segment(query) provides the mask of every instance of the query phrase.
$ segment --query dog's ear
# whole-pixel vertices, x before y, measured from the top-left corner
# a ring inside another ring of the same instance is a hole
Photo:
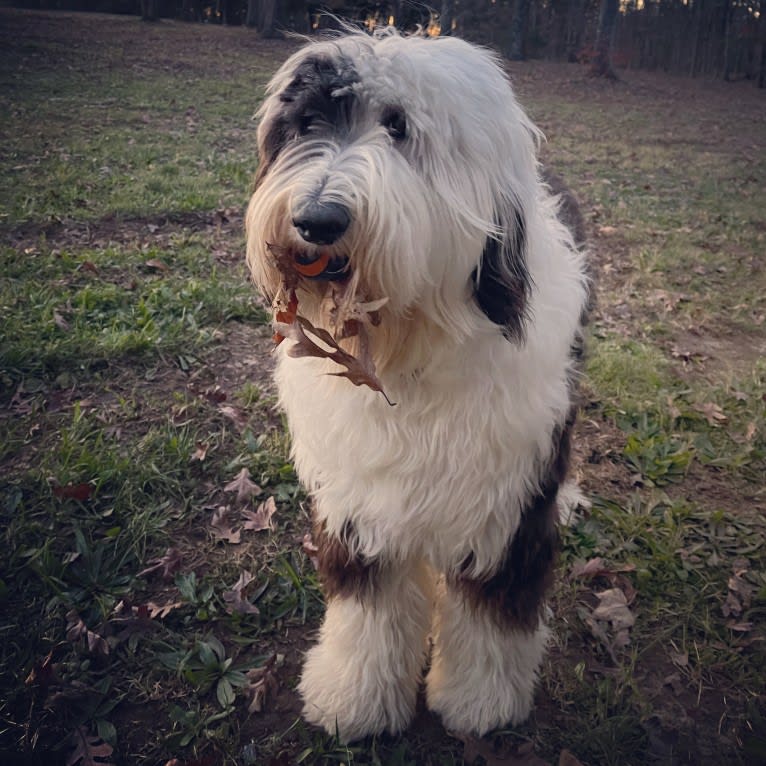
[[[288,122],[281,113],[265,118],[259,130],[258,145],[259,163],[257,169],[252,191],[256,191],[269,169],[276,159],[281,149],[287,141],[289,130]]]
[[[486,241],[480,264],[473,272],[476,300],[483,313],[494,323],[501,327],[504,335],[508,340],[519,342],[523,340],[531,280],[526,261],[526,226],[523,212],[515,205],[510,205],[507,213],[501,217],[500,236],[489,236]]]

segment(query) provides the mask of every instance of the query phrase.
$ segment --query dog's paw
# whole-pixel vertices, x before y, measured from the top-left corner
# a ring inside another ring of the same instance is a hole
[[[314,647],[307,653],[302,677],[298,689],[304,701],[303,716],[309,722],[321,727],[331,735],[337,734],[342,742],[349,742],[383,732],[398,733],[406,728],[415,711],[416,684],[408,679],[406,683],[397,683],[397,679],[388,674],[384,676],[359,656],[338,652],[338,648],[325,641]]]
[[[521,674],[515,678],[499,677],[495,675],[467,685],[460,680],[448,675],[443,668],[434,664],[427,678],[427,706],[433,712],[439,715],[445,728],[452,732],[481,736],[504,725],[516,725],[526,720],[532,710],[535,684],[535,672]]]
[[[532,710],[537,677],[549,636],[549,629],[543,621],[536,630],[530,631],[499,625],[488,613],[474,610],[447,591],[440,602],[431,668],[426,679],[426,699],[429,709],[440,715],[445,728],[460,734],[483,735],[501,726],[523,722]]]

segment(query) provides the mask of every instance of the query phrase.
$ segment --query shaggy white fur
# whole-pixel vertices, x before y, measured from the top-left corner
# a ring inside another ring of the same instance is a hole
[[[292,437],[296,470],[315,500],[315,520],[349,563],[347,580],[336,571],[318,644],[308,654],[300,687],[307,719],[348,740],[384,730],[399,731],[408,724],[425,660],[436,576],[447,577],[435,605],[433,665],[427,679],[427,701],[451,729],[481,734],[503,723],[520,721],[528,714],[547,635],[540,599],[503,615],[501,607],[517,603],[517,594],[496,596],[506,578],[542,593],[541,576],[520,552],[536,550],[538,529],[551,536],[541,516],[551,512],[566,456],[561,436],[571,412],[574,371],[572,348],[579,343],[587,295],[584,258],[558,217],[557,203],[540,180],[535,150],[539,134],[519,106],[494,55],[453,37],[433,40],[390,33],[371,36],[356,33],[305,46],[284,64],[269,86],[258,133],[261,166],[247,214],[247,259],[258,287],[271,299],[280,292],[283,276],[275,266],[274,245],[309,261],[325,251],[344,267],[340,285],[361,300],[389,299],[380,310],[380,325],[368,327],[371,356],[393,408],[379,393],[331,375],[340,369],[331,360],[290,356],[291,340],[279,345],[276,381]],[[299,312],[318,327],[330,327],[330,273],[298,284]],[[354,587],[360,570],[370,573],[370,588]]]

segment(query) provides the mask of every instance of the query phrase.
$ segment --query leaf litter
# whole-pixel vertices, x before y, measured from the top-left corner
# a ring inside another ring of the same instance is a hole
[[[252,481],[250,472],[247,467],[243,467],[233,480],[224,486],[224,492],[237,492],[236,500],[240,503],[245,502],[255,495],[259,495],[262,491],[261,487]]]
[[[240,614],[260,614],[259,609],[253,603],[249,601],[245,595],[245,591],[248,585],[252,583],[255,579],[254,575],[249,570],[243,570],[234,586],[229,590],[223,592],[222,597],[226,604],[226,611],[230,614],[236,612]]]
[[[251,511],[247,509],[242,509],[241,515],[244,522],[243,529],[247,531],[261,531],[273,529],[273,525],[272,518],[277,509],[274,497],[270,496],[266,501],[260,503],[255,511]]]
[[[180,550],[174,547],[171,547],[166,550],[165,554],[161,557],[154,559],[148,561],[149,566],[139,572],[137,576],[141,577],[160,570],[162,578],[168,580],[172,579],[175,573],[180,570],[183,562]]]
[[[74,750],[66,760],[66,766],[115,766],[112,762],[105,760],[111,757],[113,753],[113,747],[99,738],[88,734],[81,725],[72,733],[72,739],[74,746]]]
[[[109,655],[110,649],[109,645],[105,638],[94,631],[90,630],[80,617],[76,610],[72,609],[66,615],[67,622],[66,631],[66,637],[70,642],[75,643],[85,637],[88,649],[91,653],[103,656]]]
[[[248,682],[245,690],[250,700],[247,711],[252,714],[262,712],[268,698],[276,694],[279,688],[279,680],[276,672],[284,661],[284,655],[274,653],[261,667],[249,670],[246,674]]]

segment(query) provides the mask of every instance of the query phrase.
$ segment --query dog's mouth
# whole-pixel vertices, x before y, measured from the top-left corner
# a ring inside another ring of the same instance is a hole
[[[320,250],[313,252],[294,252],[293,258],[296,271],[304,277],[312,280],[335,281],[340,281],[347,278],[350,274],[349,258],[344,255],[335,254],[328,250]]]

